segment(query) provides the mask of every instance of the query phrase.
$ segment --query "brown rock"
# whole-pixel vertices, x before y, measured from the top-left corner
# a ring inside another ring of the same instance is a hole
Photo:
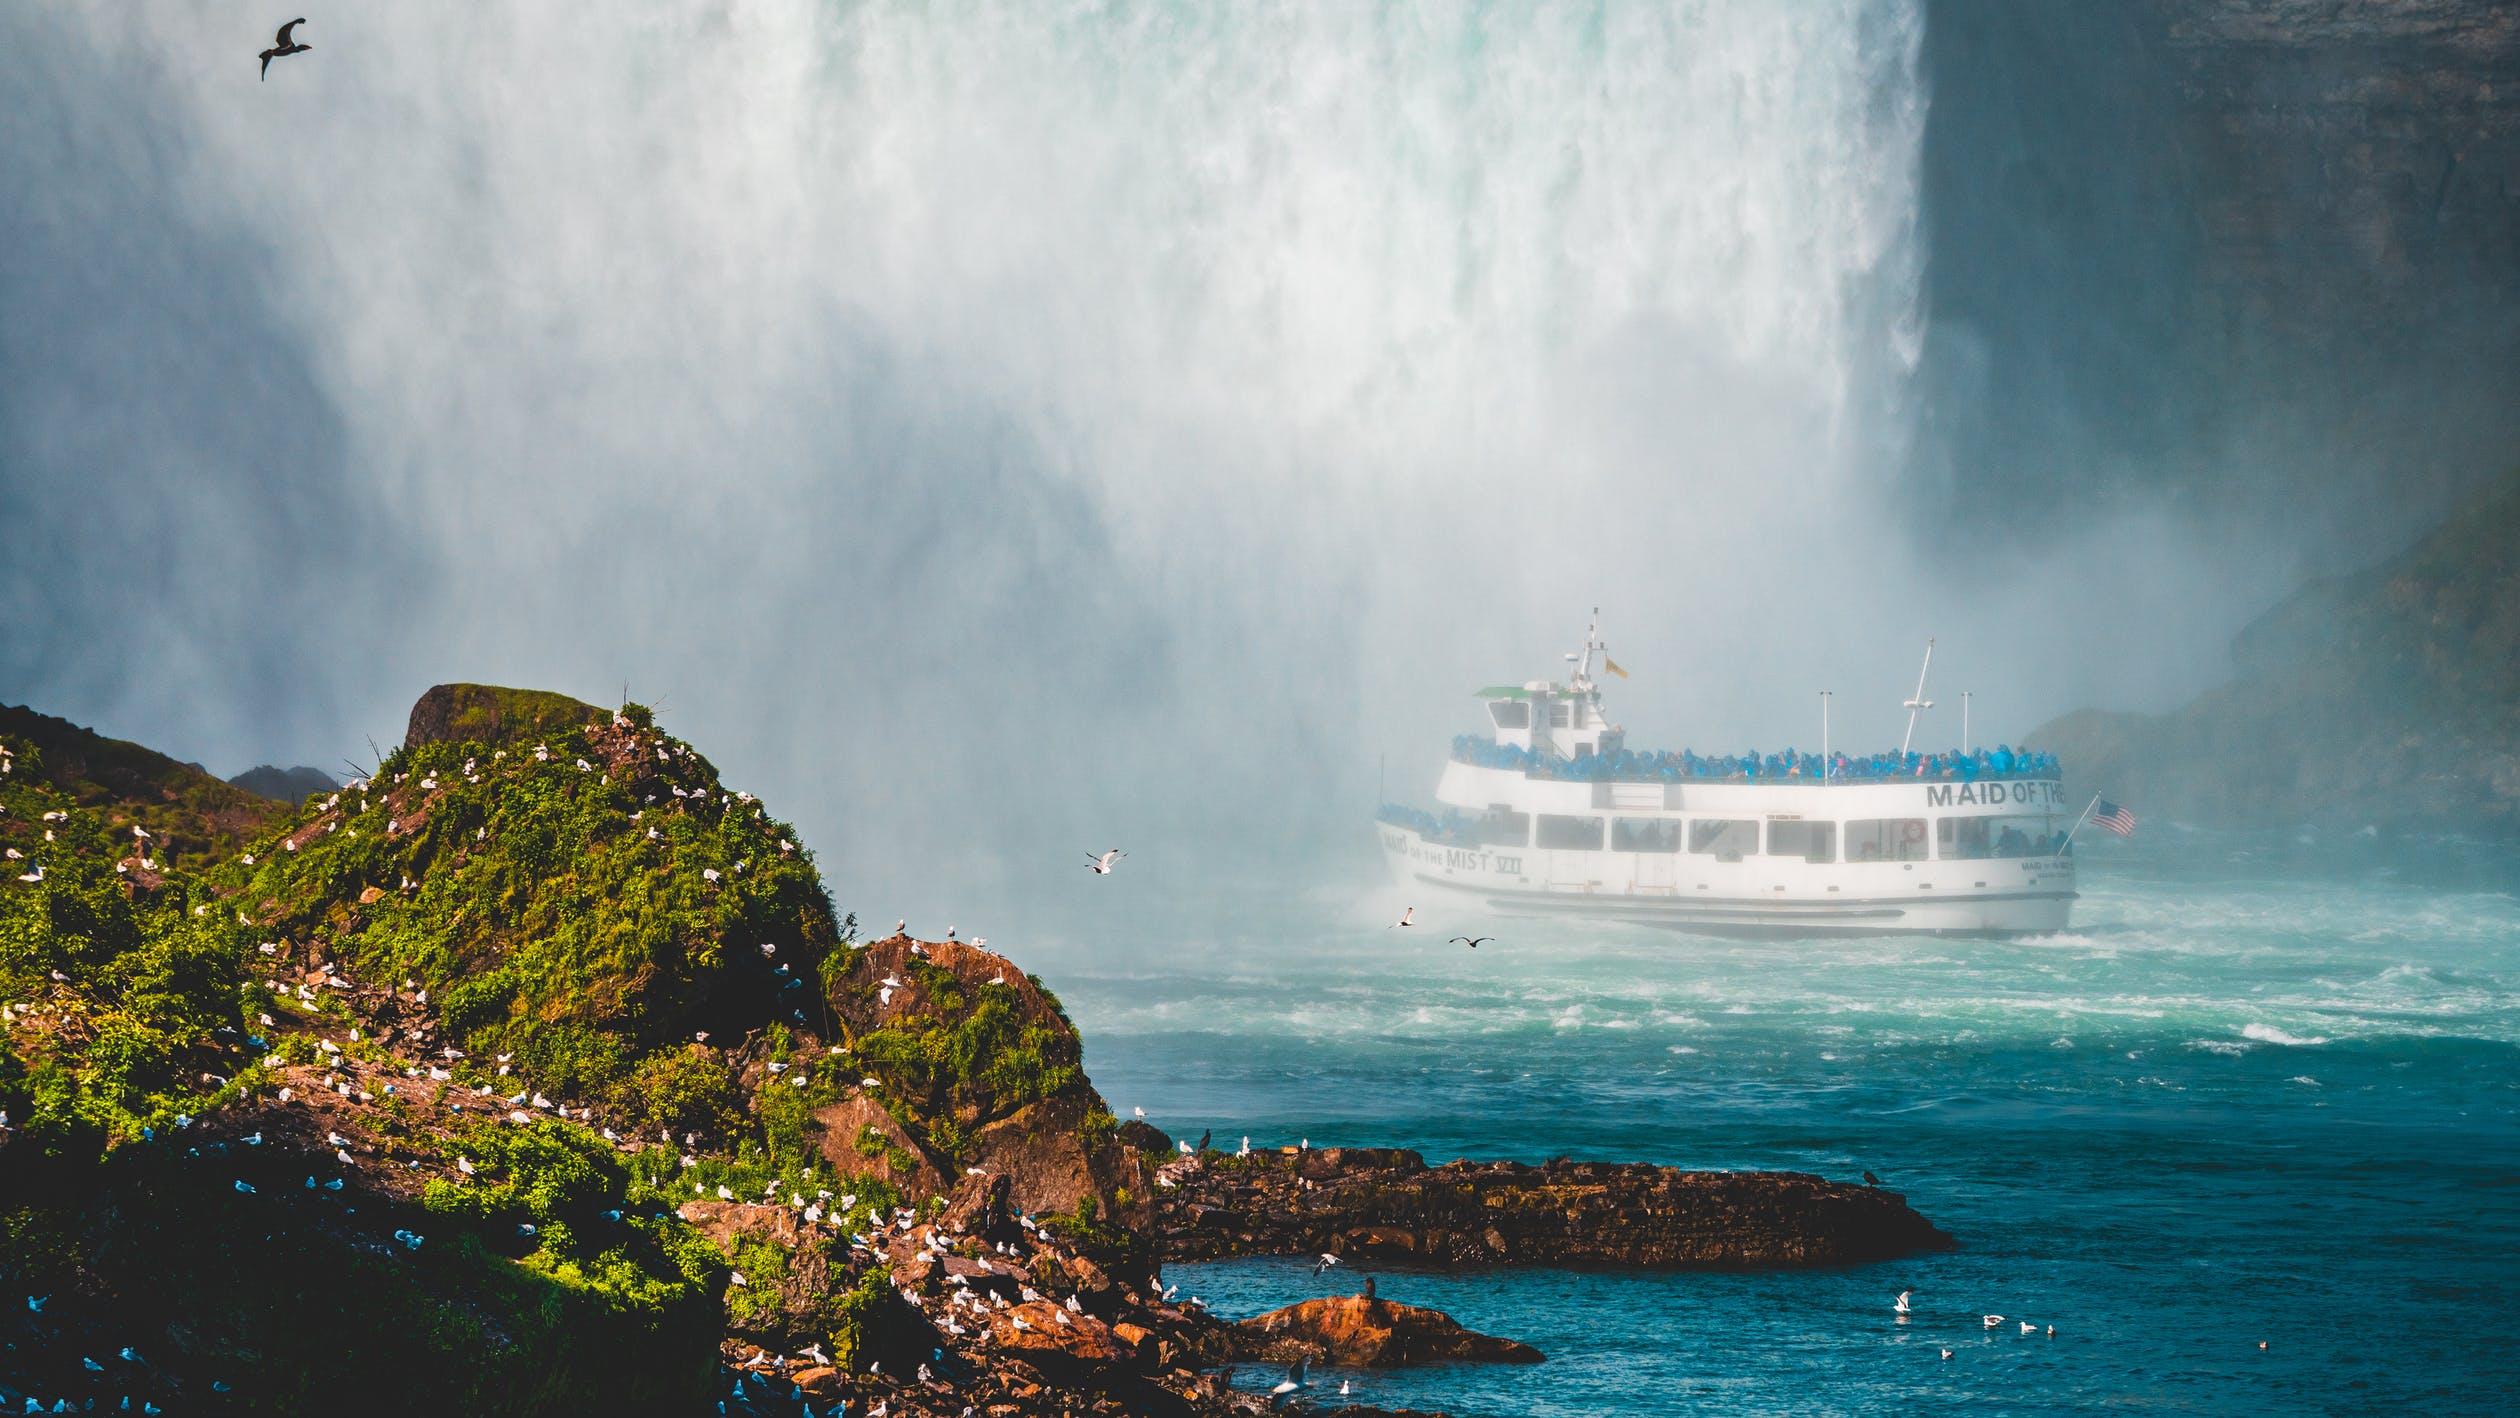
[[[695,1200],[684,1204],[677,1210],[680,1217],[710,1238],[722,1251],[730,1248],[734,1238],[740,1235],[757,1235],[791,1248],[800,1240],[800,1228],[795,1216],[783,1207],[719,1201]]]
[[[1084,1197],[1102,1195],[1082,1130],[1090,1099],[1074,1095],[1059,1095],[1040,1101],[979,1130],[971,1147],[978,1164],[1008,1177],[1011,1201],[1023,1211],[1036,1214],[1073,1211]]]
[[[840,1373],[836,1368],[825,1366],[795,1371],[789,1375],[790,1379],[811,1398],[822,1401],[837,1399],[843,1395],[843,1385]]]
[[[810,1120],[819,1130],[818,1148],[827,1163],[843,1178],[874,1177],[915,1197],[943,1190],[945,1178],[892,1115],[874,1099],[860,1092],[815,1112]],[[859,1147],[860,1138],[869,1128],[884,1142],[883,1150],[871,1156]]]
[[[1104,1322],[1089,1315],[1069,1313],[1058,1304],[1046,1300],[1023,1303],[1003,1311],[993,1311],[987,1320],[998,1349],[1049,1367],[1085,1367],[1114,1363],[1123,1357],[1111,1330]],[[1020,1317],[1026,1327],[1018,1330],[1013,1322]]]
[[[409,747],[444,741],[496,742],[557,733],[604,720],[604,713],[592,706],[557,693],[464,683],[440,684],[424,692],[413,706],[404,740]]]
[[[1545,1356],[1523,1343],[1469,1331],[1438,1310],[1357,1296],[1312,1299],[1242,1322],[1241,1328],[1254,1339],[1255,1356],[1284,1362],[1307,1353],[1334,1363],[1382,1368],[1450,1362],[1539,1363]]]

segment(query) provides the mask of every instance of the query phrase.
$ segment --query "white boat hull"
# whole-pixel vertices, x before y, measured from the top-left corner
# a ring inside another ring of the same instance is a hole
[[[1792,860],[1752,856],[1736,861],[1696,855],[1468,847],[1435,842],[1406,827],[1383,822],[1377,829],[1395,880],[1413,902],[1448,897],[1493,914],[1627,923],[1711,935],[1789,937],[1911,934],[1985,937],[2053,933],[2067,928],[2076,894],[2072,858],[2054,856],[1850,863],[1816,867]]]

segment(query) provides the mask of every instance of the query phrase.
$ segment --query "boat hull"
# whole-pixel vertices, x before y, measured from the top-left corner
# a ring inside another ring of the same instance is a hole
[[[1530,849],[1497,850],[1435,842],[1410,829],[1386,823],[1378,828],[1394,880],[1412,901],[1445,899],[1493,914],[1631,924],[1708,935],[1775,938],[1895,935],[2002,937],[2053,933],[2068,928],[2075,892],[2072,859],[2055,857],[1849,864],[1824,869],[1754,857],[1734,862],[1685,855],[1646,861],[1616,853],[1554,853]],[[1637,880],[1667,873],[1669,880]]]

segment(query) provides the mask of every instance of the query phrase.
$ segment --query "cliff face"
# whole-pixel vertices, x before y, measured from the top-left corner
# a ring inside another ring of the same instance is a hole
[[[2059,752],[2073,787],[2105,792],[2138,808],[2205,825],[2408,824],[2472,834],[2520,832],[2520,475],[2395,557],[2359,573],[2311,584],[2246,628],[2233,645],[2237,678],[2174,713],[2158,717],[2084,710],[2038,729],[2034,738]]]
[[[2070,528],[2077,517],[2135,502],[2295,531],[2303,546],[2348,548],[2357,559],[2412,534],[2501,470],[2520,439],[2520,8],[2495,0],[2336,4],[2321,0],[2146,0],[2136,5],[1929,0],[1923,65],[1931,94],[1922,164],[1927,222],[1926,348],[1917,378],[1932,400],[1933,422],[1920,431],[1915,506],[1924,526],[1957,519]]]

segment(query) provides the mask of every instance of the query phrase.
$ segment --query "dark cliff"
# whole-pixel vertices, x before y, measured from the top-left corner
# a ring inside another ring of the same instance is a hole
[[[2349,827],[2396,824],[2491,836],[2520,832],[2520,476],[2514,476],[2397,556],[2360,572],[2311,584],[2248,626],[2232,646],[2236,678],[2173,713],[2157,717],[2086,709],[2035,731],[2064,761],[2070,787],[2105,792],[2143,810],[2203,825],[2258,826],[2314,821]]]

